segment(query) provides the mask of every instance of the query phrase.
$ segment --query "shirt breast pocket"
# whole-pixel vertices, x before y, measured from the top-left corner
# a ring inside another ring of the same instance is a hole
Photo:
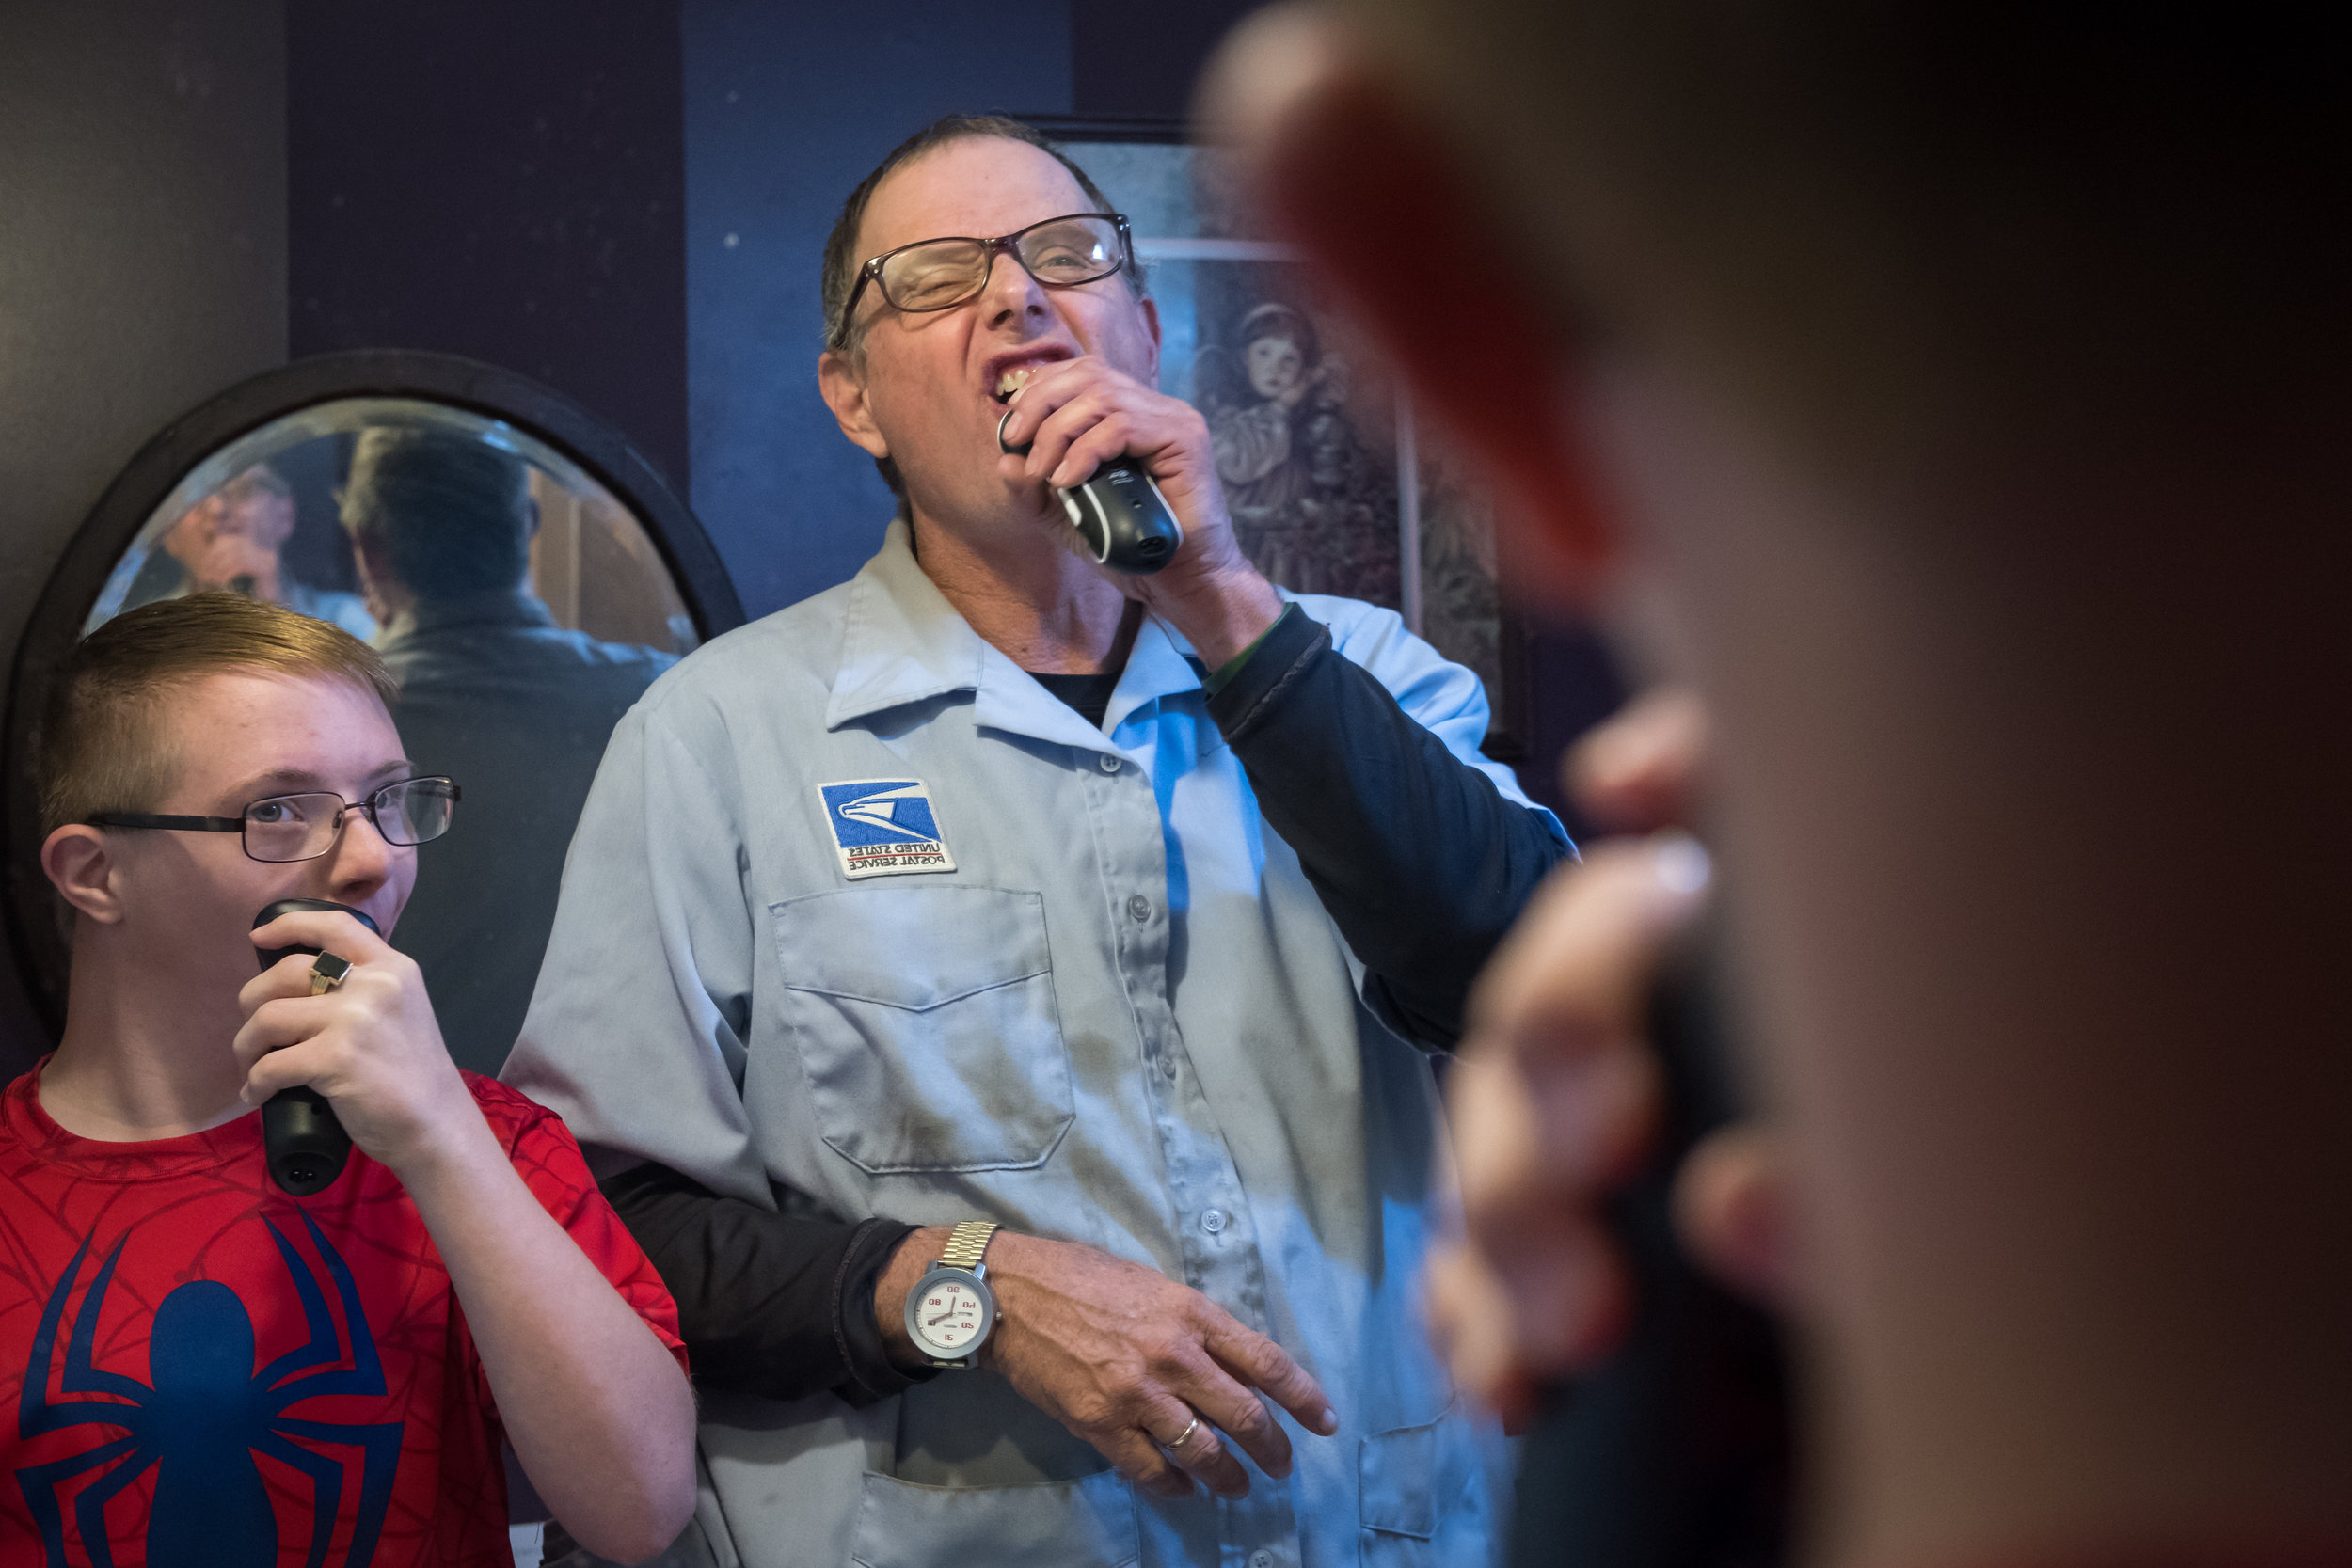
[[[804,1065],[816,1120],[826,1144],[868,1174],[1032,1168],[1047,1160],[1074,1117],[1069,1059],[1058,1019],[1041,894],[1009,890],[930,886],[848,889],[804,896],[770,906],[785,984],[784,1021]]]

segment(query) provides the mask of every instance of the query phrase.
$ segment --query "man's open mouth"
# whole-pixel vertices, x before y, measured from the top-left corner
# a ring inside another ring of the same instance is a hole
[[[1000,404],[1006,404],[1044,366],[1065,360],[1073,356],[1068,348],[1049,348],[999,363],[990,395]]]

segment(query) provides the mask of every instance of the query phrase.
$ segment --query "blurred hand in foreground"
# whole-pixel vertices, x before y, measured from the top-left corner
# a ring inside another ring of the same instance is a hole
[[[1604,828],[1651,836],[1604,845],[1553,877],[1489,965],[1471,1000],[1470,1032],[1447,1087],[1467,1233],[1433,1253],[1426,1285],[1431,1326],[1462,1387],[1500,1411],[1515,1430],[1530,1418],[1543,1383],[1592,1368],[1616,1346],[1632,1307],[1627,1265],[1605,1224],[1602,1207],[1648,1158],[1663,1112],[1661,1068],[1646,1032],[1651,991],[1661,963],[1707,901],[1710,870],[1706,851],[1684,832],[1704,750],[1704,714],[1691,694],[1668,689],[1640,699],[1570,752],[1563,775],[1581,806]],[[1770,1305],[1781,1298],[1785,1250],[1776,1143],[1765,1130],[1744,1123],[1720,1132],[1694,1148],[1676,1180],[1676,1220],[1685,1247],[1723,1282]]]

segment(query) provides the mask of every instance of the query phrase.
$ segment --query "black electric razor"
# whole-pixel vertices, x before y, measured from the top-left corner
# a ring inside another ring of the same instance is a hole
[[[1511,1568],[1778,1568],[1788,1560],[1795,1450],[1784,1332],[1771,1315],[1713,1283],[1685,1255],[1676,1233],[1671,1198],[1675,1175],[1698,1140],[1750,1112],[1718,998],[1724,969],[1720,926],[1710,917],[1666,966],[1649,998],[1650,1037],[1666,1080],[1666,1120],[1656,1157],[1611,1206],[1610,1222],[1632,1267],[1636,1296],[1632,1330],[1619,1354],[1591,1374],[1552,1387],[1521,1449],[1518,1509],[1506,1560]]]
[[[265,1160],[274,1181],[290,1196],[308,1196],[331,1184],[344,1168],[353,1144],[325,1096],[306,1085],[279,1090],[262,1108]],[[276,900],[262,909],[252,923],[255,930],[287,913],[310,911],[348,913],[379,937],[382,933],[369,915],[354,907],[310,897]],[[259,952],[261,969],[266,970],[291,954],[318,955],[320,948],[298,945]]]
[[[1155,574],[1171,561],[1183,544],[1183,530],[1171,509],[1139,461],[1123,455],[1099,467],[1093,475],[1074,488],[1055,489],[1090,560],[1126,575]],[[1012,415],[1009,409],[998,423],[999,449],[1013,455],[1026,455],[1029,446],[1010,447],[1004,440],[1004,426]]]

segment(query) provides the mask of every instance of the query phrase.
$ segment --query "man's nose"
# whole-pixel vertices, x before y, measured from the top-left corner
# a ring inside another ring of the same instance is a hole
[[[992,268],[983,287],[981,300],[983,324],[993,327],[1003,326],[1028,315],[1044,316],[1049,309],[1044,291],[1014,255],[1002,251],[992,258]]]

